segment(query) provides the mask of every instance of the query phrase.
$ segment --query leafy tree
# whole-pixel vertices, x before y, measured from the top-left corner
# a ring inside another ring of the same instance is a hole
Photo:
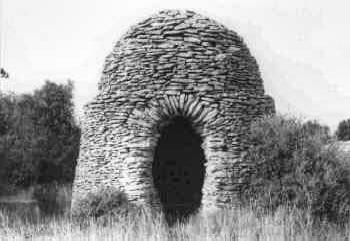
[[[45,140],[42,147],[46,154],[45,159],[41,161],[40,170],[39,182],[44,183],[53,181],[62,182],[68,182],[72,181],[79,148],[80,130],[75,121],[73,114],[73,108],[74,106],[72,100],[73,83],[69,80],[67,85],[60,85],[47,81],[43,87],[39,90],[35,91],[34,96],[38,103],[37,113],[35,121],[36,125],[46,127],[41,129],[42,135]]]
[[[47,80],[41,89],[35,90],[34,94],[27,94],[17,95],[13,94],[0,96],[0,183],[24,187],[39,183],[49,183],[53,182],[62,183],[71,182],[73,178],[79,147],[80,135],[80,129],[75,120],[73,112],[74,106],[72,101],[73,85],[71,81],[66,84],[57,84]]]
[[[321,125],[320,123],[315,120],[310,120],[303,123],[302,124],[302,128],[305,134],[307,134],[311,136],[316,136],[322,139],[323,142],[327,142],[331,140],[330,128],[329,127],[325,125]]]
[[[350,119],[348,119],[340,122],[337,128],[336,132],[336,136],[338,140],[342,141],[346,141],[350,140]]]
[[[12,123],[15,106],[15,96],[12,94],[5,95],[0,93],[0,193],[4,192],[8,183],[6,176],[7,171],[7,167],[9,164],[8,155],[8,151],[10,147],[8,139],[8,134],[12,127]]]

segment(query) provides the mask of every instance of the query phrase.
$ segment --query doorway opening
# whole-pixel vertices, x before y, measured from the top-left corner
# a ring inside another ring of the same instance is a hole
[[[152,168],[152,172],[154,184],[159,196],[162,209],[168,222],[172,223],[176,221],[182,221],[198,210],[200,206],[202,197],[202,189],[205,173],[205,156],[201,146],[202,142],[202,138],[194,129],[189,120],[182,116],[178,116],[173,118],[162,128],[155,152]]]

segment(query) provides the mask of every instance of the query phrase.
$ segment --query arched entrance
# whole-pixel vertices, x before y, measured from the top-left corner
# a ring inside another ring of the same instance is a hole
[[[162,128],[160,137],[156,147],[152,169],[152,173],[155,187],[158,193],[163,210],[168,221],[182,220],[198,210],[200,206],[202,197],[202,189],[205,173],[205,158],[204,153],[201,147],[202,142],[202,138],[193,128],[190,121],[183,117],[177,116],[172,119]]]

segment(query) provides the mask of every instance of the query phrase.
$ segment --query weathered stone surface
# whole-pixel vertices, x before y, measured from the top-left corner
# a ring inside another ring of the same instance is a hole
[[[86,106],[84,118],[82,122],[82,140],[74,184],[72,208],[77,205],[80,197],[102,185],[115,186],[126,192],[131,201],[149,204],[154,207],[160,204],[152,180],[152,170],[153,154],[160,134],[160,130],[168,120],[177,115],[185,116],[192,122],[193,126],[203,139],[202,147],[206,158],[206,173],[202,191],[202,209],[224,206],[228,201],[235,199],[241,184],[241,172],[246,166],[240,162],[240,155],[248,145],[246,138],[248,127],[253,120],[265,114],[271,114],[275,112],[273,99],[265,94],[258,66],[242,39],[234,32],[212,20],[190,11],[169,10],[160,12],[131,28],[116,44],[111,54],[107,56],[99,87],[99,93],[93,101]]]

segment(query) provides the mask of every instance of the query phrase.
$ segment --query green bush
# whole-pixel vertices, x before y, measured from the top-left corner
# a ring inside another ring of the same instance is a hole
[[[83,221],[90,218],[96,219],[115,218],[122,218],[134,213],[137,211],[137,207],[129,202],[125,194],[119,190],[115,188],[111,187],[101,187],[101,188],[93,192],[88,193],[85,197],[79,200],[76,208],[74,209],[72,214],[73,218],[79,221]]]
[[[315,217],[326,218],[336,221],[344,221],[349,218],[350,212],[350,166],[349,155],[340,151],[332,142],[325,128],[314,122],[302,123],[299,119],[275,116],[262,119],[252,124],[249,138],[252,144],[243,158],[250,164],[245,187],[242,191],[242,201],[252,200],[258,206],[263,209],[273,210],[286,203],[311,212]]]

